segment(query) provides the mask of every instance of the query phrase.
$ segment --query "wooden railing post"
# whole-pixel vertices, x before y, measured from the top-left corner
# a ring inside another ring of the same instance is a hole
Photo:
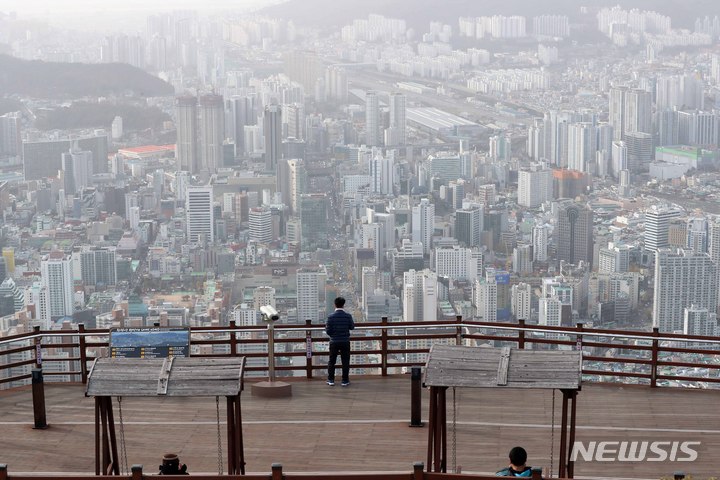
[[[0,480],[7,480],[8,477],[7,466],[6,464],[0,464]]]
[[[650,387],[657,387],[657,372],[658,364],[659,344],[659,340],[656,338],[652,339],[651,362],[651,370]],[[653,331],[652,333],[653,337],[658,337],[659,335],[659,327],[653,327]]]
[[[41,341],[42,343],[42,338],[39,333],[41,328],[38,326],[34,326],[33,330],[35,350],[35,368],[42,368],[42,348]]]
[[[230,348],[230,356],[237,356],[237,336],[235,331],[236,327],[236,321],[232,319],[229,323],[229,328],[231,329],[229,338]]]
[[[283,478],[282,468],[282,464],[278,463],[273,463],[271,467],[272,471],[272,475],[271,476],[272,480],[282,480]]]
[[[143,465],[141,464],[136,464],[131,466],[131,480],[142,480],[143,476]]]
[[[584,325],[581,321],[576,324],[578,330],[578,334],[576,336],[576,350],[583,352],[582,351],[583,347],[582,345],[583,341],[583,337],[581,332],[583,331]]]
[[[306,379],[313,379],[312,356],[312,330],[310,330],[313,322],[309,319],[305,321],[307,329],[306,332]]]
[[[423,425],[421,420],[422,402],[422,372],[420,366],[411,366],[411,416],[410,427],[422,427]]]
[[[87,358],[85,332],[85,327],[83,323],[79,323],[78,326],[78,331],[79,335],[78,338],[79,350],[80,364],[81,380],[83,384],[87,383],[88,370],[87,369]]]
[[[382,317],[381,322],[383,327],[381,331],[381,376],[387,376],[388,345],[388,334],[387,330],[388,322],[388,317]]]
[[[520,349],[524,349],[525,347],[525,320],[521,318],[518,322],[520,329],[518,333],[518,348]]]
[[[423,480],[424,476],[424,463],[422,462],[415,462],[413,465],[413,480]]]
[[[461,327],[463,317],[461,316],[463,315],[457,315],[456,318],[456,345],[461,345],[463,344],[462,331],[462,325]]]

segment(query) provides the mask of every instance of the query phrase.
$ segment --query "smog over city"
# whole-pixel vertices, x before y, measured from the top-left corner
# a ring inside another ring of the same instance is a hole
[[[499,361],[472,386],[504,387],[551,372],[540,401],[514,406],[526,416],[489,418],[478,399],[459,436],[482,453],[461,463],[468,472],[491,474],[504,465],[523,424],[536,425],[529,458],[555,476],[662,478],[679,468],[700,479],[711,475],[720,428],[716,415],[704,419],[720,381],[720,4],[710,0],[202,0],[0,0],[0,420],[4,414],[3,396],[43,382],[57,388],[89,382],[96,360],[159,361],[163,371],[157,391],[172,391],[172,357],[244,358],[244,380],[295,391],[294,405],[372,387],[376,392],[351,404],[370,405],[420,379],[413,367],[448,369]],[[397,471],[395,459],[379,445],[364,454],[380,463],[347,464],[350,471]],[[349,419],[346,426],[397,421],[389,399],[384,407]],[[5,420],[19,433],[6,436],[0,421],[0,465],[14,438],[25,438],[21,417]],[[311,460],[291,466],[298,472],[337,472],[343,468]],[[634,430],[602,409],[613,401],[626,405]],[[182,345],[155,351],[141,342],[156,337],[179,338]],[[429,462],[441,454],[423,447],[428,435],[408,442]],[[561,442],[554,436],[559,409],[572,434]],[[255,384],[249,409],[261,413],[273,410],[256,399],[265,392]],[[335,378],[335,358],[350,351],[350,370]],[[40,473],[53,470],[29,460],[10,471]],[[355,326],[349,340],[332,325],[338,316]],[[266,471],[273,459],[247,456],[253,471]],[[453,428],[458,427],[456,390],[468,379],[452,383]],[[429,413],[446,428],[445,411],[434,403]],[[84,472],[87,466],[68,462],[57,473]],[[458,348],[447,358],[430,348],[440,344]],[[214,463],[199,456],[196,472],[212,471]],[[227,458],[228,472],[239,473],[242,459]],[[139,463],[158,464],[135,445]],[[580,383],[578,432],[575,438],[575,399]],[[701,390],[710,396],[655,396]],[[424,395],[445,402],[434,383]],[[219,428],[224,401],[212,406]],[[389,376],[403,387],[374,385]],[[302,422],[309,408],[282,421]],[[576,358],[578,369],[552,369]],[[495,392],[493,408],[501,408],[504,398]],[[82,427],[94,418],[72,417]],[[444,429],[434,441],[447,441]]]

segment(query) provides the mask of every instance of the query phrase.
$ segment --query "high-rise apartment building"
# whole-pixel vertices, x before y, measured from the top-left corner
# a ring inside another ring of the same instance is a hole
[[[435,270],[438,276],[448,277],[453,280],[468,281],[473,281],[482,276],[483,272],[483,255],[482,251],[475,249],[461,247],[454,245],[452,246],[443,246],[435,249],[435,257],[434,262]]]
[[[516,320],[531,320],[531,310],[532,290],[529,284],[521,282],[511,287],[511,312]]]
[[[435,213],[435,206],[426,198],[422,198],[419,205],[412,208],[412,242],[419,242],[423,244],[423,251],[425,255],[429,254],[432,247],[432,239],[434,231]]]
[[[523,169],[518,172],[518,204],[526,207],[533,208],[537,207],[546,202],[552,200],[553,192],[553,178],[551,170],[539,165],[535,165],[528,169]]]
[[[200,160],[199,169],[204,175],[208,176],[213,174],[224,165],[223,156],[223,144],[225,136],[225,118],[223,97],[220,95],[205,95],[200,97],[199,102],[199,138]]]
[[[390,94],[390,110],[389,127],[386,131],[386,135],[385,144],[388,146],[398,146],[405,145],[407,136],[406,129],[406,95],[399,93]]]
[[[481,237],[483,229],[483,209],[481,205],[472,206],[468,204],[467,208],[463,208],[455,211],[455,238],[462,244],[467,247],[479,247],[481,244]]]
[[[276,172],[278,163],[282,153],[282,109],[280,105],[273,104],[265,107],[263,118],[263,130],[265,154],[265,168],[266,172]]]
[[[659,206],[654,205],[645,211],[644,249],[648,251],[654,252],[669,245],[668,238],[668,233],[671,220],[680,216],[680,211],[675,208]]]
[[[382,146],[381,135],[379,100],[377,92],[372,91],[368,91],[365,98],[366,128],[366,146]]]
[[[403,309],[404,321],[412,322],[423,321],[433,321],[437,320],[437,291],[438,287],[437,274],[427,269],[419,271],[411,270],[404,273],[403,278]]]
[[[324,319],[325,307],[325,284],[327,277],[327,273],[323,267],[304,267],[297,270],[297,287],[296,291],[297,307],[297,318],[299,323],[303,323],[307,320],[311,320],[315,323]]]
[[[474,282],[473,295],[473,301],[476,308],[476,316],[480,321],[493,322],[497,321],[498,295],[497,284],[495,280],[482,278]]]
[[[210,243],[214,242],[214,232],[215,214],[213,206],[213,186],[191,186],[187,188],[185,205],[187,237],[188,242],[193,243],[204,241]]]
[[[42,283],[47,287],[49,306],[49,316],[52,318],[57,318],[65,316],[72,316],[74,312],[74,291],[72,267],[72,262],[71,258],[60,251],[52,251],[48,255],[44,256],[41,262],[41,273]]]
[[[548,253],[549,233],[550,227],[547,225],[539,225],[534,227],[532,232],[533,252],[533,261],[544,262],[548,261]]]
[[[114,286],[117,282],[116,252],[114,248],[108,248],[88,247],[79,252],[81,278],[85,286]]]
[[[374,156],[370,160],[369,165],[370,169],[369,173],[371,178],[371,189],[373,193],[388,195],[393,193],[395,175],[394,168],[394,158],[392,154],[384,155],[377,151]]]
[[[13,157],[22,156],[21,118],[20,112],[11,112],[0,116],[0,157],[7,156]]]
[[[293,103],[285,107],[282,113],[283,115],[283,121],[287,126],[287,137],[299,140],[305,139],[305,114],[304,105],[299,103]]]
[[[594,173],[597,148],[597,136],[595,124],[588,122],[580,122],[568,125],[568,168],[587,173]]]
[[[717,268],[707,253],[698,254],[688,250],[679,249],[675,251],[668,248],[661,248],[655,252],[655,265],[653,315],[653,326],[658,328],[663,332],[674,332],[683,330],[684,309],[693,306],[706,309],[710,312],[716,312],[718,295]]]
[[[176,157],[177,163],[177,170],[182,171],[187,171],[193,174],[197,174],[199,170],[198,161],[199,163],[197,104],[197,98],[193,96],[183,96],[177,98],[175,104],[175,108],[177,136]]]
[[[696,253],[708,253],[709,224],[707,219],[703,217],[694,217],[687,220],[687,232],[686,247]]]

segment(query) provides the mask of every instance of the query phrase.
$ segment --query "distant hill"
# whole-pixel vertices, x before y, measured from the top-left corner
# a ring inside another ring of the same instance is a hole
[[[366,18],[368,14],[374,13],[407,20],[410,27],[427,31],[430,21],[440,21],[456,27],[459,16],[483,16],[496,14],[534,16],[542,14],[566,14],[572,18],[577,17],[581,6],[595,7],[620,5],[626,8],[639,8],[645,10],[654,10],[672,17],[674,27],[692,28],[695,18],[700,16],[720,14],[720,3],[716,0],[611,0],[556,0],[541,2],[525,0],[349,0],[289,0],[288,2],[267,7],[259,12],[266,15],[291,20],[301,25],[308,25],[323,28],[339,28],[357,18]]]
[[[38,117],[35,123],[36,127],[41,130],[96,128],[109,128],[115,116],[123,117],[123,127],[125,131],[139,131],[151,128],[159,129],[164,121],[170,120],[169,115],[163,112],[158,108],[126,103],[102,103],[74,102],[71,106],[57,108],[52,110],[37,112]]]
[[[5,55],[0,55],[0,92],[7,95],[17,94],[41,98],[74,98],[88,96],[132,95],[145,97],[173,95],[173,88],[168,83],[137,68],[126,64],[93,64],[28,61]]]

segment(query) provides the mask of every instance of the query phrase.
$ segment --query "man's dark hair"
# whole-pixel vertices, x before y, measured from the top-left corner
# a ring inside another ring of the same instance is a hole
[[[527,460],[527,453],[525,449],[521,447],[517,446],[510,449],[509,455],[510,463],[515,466],[524,466]]]
[[[336,308],[343,308],[346,302],[346,300],[342,297],[338,297],[334,300],[334,304]]]

